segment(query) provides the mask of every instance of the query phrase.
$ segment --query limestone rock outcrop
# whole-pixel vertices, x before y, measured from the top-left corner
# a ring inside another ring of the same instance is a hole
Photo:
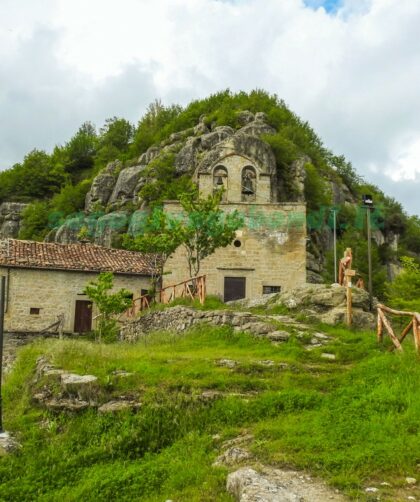
[[[94,179],[90,191],[86,194],[85,209],[88,213],[94,211],[99,207],[103,208],[107,205],[114,188],[117,177],[117,173],[121,170],[122,166],[121,161],[115,161],[109,163]]]
[[[118,203],[122,205],[128,202],[132,202],[134,203],[138,201],[138,192],[140,188],[140,181],[146,166],[144,165],[135,165],[137,166],[128,167],[121,170],[109,200],[109,205],[114,205]]]
[[[344,502],[347,498],[328,487],[323,483],[305,474],[294,471],[275,469],[262,466],[258,472],[254,469],[249,467],[245,467],[229,474],[226,487],[228,492],[231,493],[238,502],[300,502],[304,501],[317,502],[324,502],[328,500],[339,502]]]
[[[139,197],[139,191],[150,179],[147,168],[150,163],[159,157],[169,153],[175,156],[174,164],[176,175],[190,174],[193,178],[194,173],[207,171],[220,159],[227,155],[236,154],[249,158],[267,174],[273,177],[273,192],[277,191],[276,174],[276,160],[271,147],[260,136],[275,133],[264,113],[252,113],[248,111],[238,112],[238,130],[228,126],[217,126],[214,122],[210,129],[205,116],[201,116],[197,125],[193,128],[171,134],[169,138],[151,147],[139,157],[136,165],[126,167],[119,161],[110,162],[94,179],[85,201],[85,213],[69,219],[61,226],[48,234],[48,240],[66,244],[77,242],[79,233],[82,227],[87,227],[90,239],[100,245],[111,246],[115,244],[115,237],[127,230],[127,225],[119,225],[123,219],[121,212],[132,212],[143,207],[144,203]],[[299,187],[303,182],[301,164],[290,167],[296,174]],[[89,215],[96,216],[97,224],[89,220]],[[118,228],[114,228],[114,221],[118,221]],[[273,200],[278,200],[275,192]]]
[[[17,238],[20,230],[22,215],[23,210],[28,206],[24,203],[12,202],[4,202],[0,204],[0,239],[13,238]]]
[[[124,211],[115,211],[98,218],[95,229],[93,240],[95,244],[107,247],[113,247],[116,238],[127,231],[129,223],[128,213]]]
[[[234,154],[241,155],[253,159],[257,166],[261,167],[262,171],[273,175],[276,173],[276,162],[274,154],[271,148],[267,143],[255,136],[245,134],[241,134],[242,128],[236,134],[217,144],[204,156],[198,167],[200,173],[210,172],[211,168],[219,161],[229,155]]]

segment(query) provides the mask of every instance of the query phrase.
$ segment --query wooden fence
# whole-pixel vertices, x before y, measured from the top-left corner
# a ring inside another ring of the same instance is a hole
[[[180,283],[168,286],[157,291],[155,295],[146,294],[134,299],[132,305],[125,313],[125,317],[131,318],[136,316],[140,312],[149,308],[155,302],[167,304],[178,298],[182,298],[199,299],[200,303],[203,305],[206,297],[206,276],[203,275],[184,281]]]
[[[382,342],[384,329],[385,328],[393,344],[392,350],[396,349],[403,352],[402,343],[408,334],[412,331],[416,350],[418,354],[420,351],[420,314],[415,312],[398,311],[385,306],[380,303],[377,307],[378,312],[377,323],[377,334],[378,342]],[[403,317],[411,317],[410,321],[405,327],[399,337],[395,334],[390,321],[387,317],[386,314]]]

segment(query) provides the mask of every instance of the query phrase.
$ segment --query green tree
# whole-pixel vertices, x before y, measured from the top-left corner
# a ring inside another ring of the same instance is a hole
[[[85,287],[84,292],[95,304],[99,312],[97,333],[99,341],[103,339],[110,341],[115,340],[117,336],[117,326],[116,315],[121,314],[129,308],[132,303],[132,293],[124,288],[116,292],[110,293],[113,288],[114,277],[111,272],[103,272],[98,277],[97,281],[92,281]]]
[[[64,150],[67,156],[66,168],[70,172],[78,171],[84,169],[91,168],[94,163],[94,158],[96,153],[97,143],[97,137],[96,130],[93,124],[87,121],[88,122],[83,123],[77,132],[65,146]]]
[[[49,197],[58,191],[67,181],[68,177],[61,165],[54,164],[53,160],[46,152],[35,149],[26,155],[22,164],[16,164],[9,173],[9,190],[12,196],[15,193],[19,194],[19,198],[40,198]]]
[[[202,260],[214,253],[215,250],[221,247],[225,247],[232,243],[236,236],[236,231],[245,223],[241,214],[236,210],[230,213],[224,213],[219,206],[223,192],[219,192],[206,198],[200,198],[194,193],[185,194],[180,197],[181,205],[185,213],[185,217],[182,225],[180,229],[180,238],[186,253],[190,277],[192,278],[198,275],[201,267]]]
[[[133,139],[134,129],[130,122],[122,118],[113,117],[106,120],[104,125],[100,130],[100,134],[98,142],[98,148],[96,161],[98,165],[103,165],[118,158],[126,161],[128,149]]]
[[[149,254],[153,260],[155,271],[152,276],[152,292],[148,293],[153,297],[155,292],[161,285],[165,265],[167,261],[181,243],[181,222],[177,219],[171,216],[161,208],[155,208],[146,221],[144,226],[141,230],[142,233],[133,236],[125,235],[123,243],[124,247],[136,251]]]
[[[392,306],[398,309],[420,312],[420,266],[412,257],[402,257],[401,260],[403,268],[402,272],[391,282],[386,283],[386,297]]]
[[[22,221],[19,236],[20,239],[42,241],[45,237],[49,229],[48,227],[50,208],[48,201],[36,201],[25,208],[22,214]]]
[[[193,191],[195,188],[190,175],[177,176],[174,164],[175,158],[175,154],[164,154],[156,158],[148,165],[146,174],[148,178],[147,182],[141,189],[139,193],[141,200],[147,202],[150,207],[156,207],[161,205],[164,200],[178,200],[181,194]]]
[[[86,195],[90,188],[91,180],[84,180],[76,185],[69,183],[62,187],[59,193],[54,195],[51,201],[51,210],[61,212],[65,216],[76,212],[84,208]]]
[[[313,164],[307,163],[305,166],[305,170],[306,174],[304,191],[307,204],[309,210],[315,210],[320,208],[323,206],[327,206],[331,204],[331,190],[325,179],[321,176]]]

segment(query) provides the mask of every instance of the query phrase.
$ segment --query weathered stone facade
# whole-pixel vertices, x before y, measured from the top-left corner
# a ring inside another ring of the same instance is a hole
[[[245,217],[246,226],[237,231],[237,238],[234,243],[225,248],[221,248],[202,262],[200,273],[207,276],[207,293],[224,299],[225,278],[237,277],[245,279],[245,298],[260,296],[264,292],[287,291],[306,282],[306,257],[305,206],[300,204],[253,204],[239,203],[237,204],[226,204],[222,206],[225,211],[239,210]],[[164,286],[181,282],[189,277],[187,262],[184,250],[180,247],[168,261],[165,268]],[[166,203],[165,208],[172,211],[180,210],[178,203]]]
[[[271,147],[255,134],[251,134],[243,128],[235,136],[230,136],[214,146],[207,154],[202,157],[194,175],[201,195],[205,197],[223,188],[222,209],[227,213],[237,211],[243,215],[245,224],[237,233],[235,241],[227,247],[217,249],[215,253],[202,261],[200,275],[207,275],[207,293],[218,296],[226,301],[241,298],[251,298],[267,293],[289,290],[306,282],[306,205],[302,202],[278,202],[278,193],[276,179],[276,162]],[[164,286],[181,282],[190,277],[185,252],[181,246],[166,263],[164,279]],[[165,210],[174,214],[182,212],[177,202],[166,202]]]
[[[76,300],[89,300],[82,292],[89,281],[96,280],[97,274],[85,272],[29,269],[19,268],[9,269],[0,266],[0,275],[7,276],[7,288],[5,322],[5,330],[9,332],[28,333],[42,331],[57,320],[57,316],[64,313],[64,331],[70,333],[74,332]],[[134,297],[140,296],[142,289],[148,289],[150,282],[148,277],[115,274],[114,279],[114,290],[125,288],[134,293]],[[93,317],[97,314],[92,311]]]

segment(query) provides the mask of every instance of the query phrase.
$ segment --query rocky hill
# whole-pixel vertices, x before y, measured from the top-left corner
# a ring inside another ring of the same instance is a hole
[[[355,252],[355,264],[362,276],[366,274],[366,241],[363,225],[365,216],[360,204],[362,193],[373,193],[377,209],[373,212],[374,233],[374,284],[378,295],[385,278],[392,278],[398,269],[399,255],[420,256],[420,223],[418,218],[409,218],[397,202],[387,197],[374,186],[366,184],[343,157],[336,156],[326,148],[310,127],[291,112],[282,101],[261,91],[233,95],[227,91],[193,103],[184,109],[177,107],[163,107],[159,102],[151,106],[136,128],[123,119],[109,119],[98,136],[90,124],[84,125],[64,147],[57,147],[50,156],[41,152],[31,152],[22,163],[0,175],[0,237],[42,238],[62,243],[76,242],[81,233],[99,245],[121,247],[123,234],[136,231],[147,209],[159,204],[163,199],[176,199],[182,192],[190,189],[198,169],[202,170],[216,158],[222,148],[237,153],[249,151],[258,162],[270,165],[277,174],[273,197],[280,202],[306,200],[308,211],[308,282],[319,283],[332,278],[331,250],[333,241],[331,208],[336,208],[338,221],[339,252],[350,244]],[[29,173],[34,173],[33,188],[23,184]]]

